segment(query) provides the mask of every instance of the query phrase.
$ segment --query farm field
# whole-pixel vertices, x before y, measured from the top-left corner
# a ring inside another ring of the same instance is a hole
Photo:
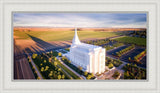
[[[146,39],[145,38],[133,37],[125,36],[127,37],[123,37],[112,39],[114,40],[125,43],[134,44],[141,46],[146,46]]]
[[[14,32],[14,36],[18,38],[17,39],[27,40],[31,40],[33,36],[34,37],[35,37],[45,41],[65,41],[72,40],[74,35],[74,31],[28,31],[22,32],[24,31],[19,31],[15,30]],[[106,32],[90,31],[78,31],[78,35],[80,39],[80,40],[91,39],[96,38],[96,39],[100,38],[104,38],[118,36],[118,33],[112,32]]]
[[[70,30],[62,31],[30,31],[23,31],[15,30],[14,33],[15,44],[18,46],[19,46],[19,50],[20,50],[24,53],[36,53],[44,51],[45,52],[54,49],[62,48],[66,48],[70,46],[71,44],[71,40],[73,39],[74,31]],[[113,32],[104,32],[92,31],[88,30],[90,31],[78,31],[79,38],[84,41],[87,40],[92,40],[96,39],[107,38],[112,37],[119,36],[119,33]],[[18,56],[18,53],[17,54]]]

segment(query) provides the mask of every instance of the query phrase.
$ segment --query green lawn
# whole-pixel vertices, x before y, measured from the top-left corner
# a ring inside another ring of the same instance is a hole
[[[74,78],[72,79],[80,79],[80,77],[75,74],[63,65],[58,61],[57,61],[59,66],[62,68],[69,74]]]
[[[146,46],[146,38],[132,37],[124,36],[126,37],[115,38],[114,40],[121,42],[126,43],[134,44],[142,46]]]
[[[74,31],[34,31],[26,32],[18,31],[14,31],[14,35],[18,37],[20,39],[30,39],[32,38],[28,35],[30,35],[34,37],[38,38],[45,41],[61,41],[72,40],[74,35]],[[90,38],[104,38],[118,36],[118,33],[112,32],[106,32],[90,31],[78,31],[78,35],[81,41],[82,40]]]

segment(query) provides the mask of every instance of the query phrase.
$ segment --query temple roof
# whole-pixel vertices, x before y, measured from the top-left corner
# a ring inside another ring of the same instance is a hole
[[[92,45],[91,44],[81,43],[78,37],[77,32],[77,28],[75,28],[75,33],[74,37],[72,41],[72,47],[77,48],[79,50],[89,52],[87,51],[91,51],[95,49],[99,49],[103,47],[100,46]]]
[[[80,44],[81,43],[78,37],[77,32],[77,28],[75,28],[75,34],[73,39],[72,42],[73,45],[78,44]]]

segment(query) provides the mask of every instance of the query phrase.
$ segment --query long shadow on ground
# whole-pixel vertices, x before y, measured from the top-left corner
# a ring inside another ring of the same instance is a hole
[[[47,52],[52,50],[57,49],[69,47],[69,45],[65,44],[65,46],[61,46],[56,44],[53,45],[43,40],[28,34],[27,34],[30,38],[31,36],[31,38],[35,43],[36,41],[36,45],[41,48],[45,50],[43,51],[38,48],[34,49],[36,48],[32,46],[31,47],[35,52],[39,52],[39,53],[43,52]],[[63,42],[62,44],[64,44]],[[30,50],[29,52],[31,52]],[[28,49],[27,48],[27,50],[28,50]]]
[[[32,40],[35,41],[38,46],[44,49],[46,49],[48,47],[55,46],[47,42],[36,37],[32,36],[28,34],[26,34],[30,37],[31,37]]]

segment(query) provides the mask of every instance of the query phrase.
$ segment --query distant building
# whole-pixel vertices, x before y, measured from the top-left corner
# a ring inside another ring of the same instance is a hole
[[[79,66],[80,66],[84,69],[82,70],[85,71],[96,74],[97,72],[100,73],[104,72],[105,70],[105,48],[103,48],[99,46],[92,45],[84,43],[81,43],[78,37],[77,33],[77,29],[75,29],[75,33],[74,37],[72,41],[72,44],[70,48],[70,51],[67,56],[68,56],[71,61],[71,63],[78,67]]]

